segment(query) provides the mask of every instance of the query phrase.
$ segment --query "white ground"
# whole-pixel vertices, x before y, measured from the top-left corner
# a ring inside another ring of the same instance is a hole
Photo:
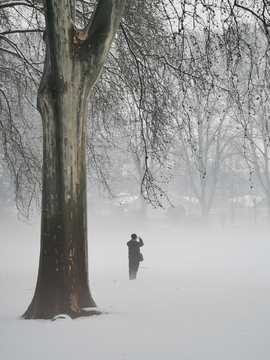
[[[89,231],[90,265],[90,285],[92,294],[100,309],[109,312],[105,315],[74,320],[32,321],[19,319],[32,299],[36,280],[39,251],[39,230],[17,222],[1,224],[0,247],[0,360],[53,360],[57,359],[126,360],[270,360],[270,239],[269,230],[247,229],[216,229],[202,230],[173,228],[154,221],[149,229],[112,230],[108,236],[106,222],[100,232],[95,232],[91,226]],[[132,232],[137,232],[146,243],[142,250],[145,260],[142,264],[136,281],[129,281],[127,271],[127,242]]]

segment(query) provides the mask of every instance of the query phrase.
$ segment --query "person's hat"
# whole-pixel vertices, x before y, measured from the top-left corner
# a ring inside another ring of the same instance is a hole
[[[137,235],[136,234],[132,234],[131,237],[131,238],[135,240],[137,237]]]

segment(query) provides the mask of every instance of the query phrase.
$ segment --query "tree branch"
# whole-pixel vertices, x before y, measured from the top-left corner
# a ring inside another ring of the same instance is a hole
[[[28,0],[24,1],[20,1],[4,0],[0,1],[0,8],[9,8],[17,6],[26,6],[32,8],[34,8],[40,10],[43,8],[42,5],[42,1],[40,1],[40,3],[41,7],[39,8],[35,5],[29,1]]]
[[[96,45],[99,49],[103,50],[99,52],[98,56],[103,63],[104,63],[108,53],[115,34],[118,28],[122,14],[125,2],[125,0],[99,0],[98,4],[95,11],[92,16],[85,30],[87,35],[87,39],[92,45]]]

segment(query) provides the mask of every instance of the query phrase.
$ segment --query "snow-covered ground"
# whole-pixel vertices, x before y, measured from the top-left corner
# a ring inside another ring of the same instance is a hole
[[[157,221],[145,230],[138,228],[127,230],[106,229],[106,222],[99,232],[90,227],[89,234],[90,286],[93,297],[101,310],[108,314],[74,320],[36,321],[19,319],[32,300],[37,273],[39,250],[39,229],[19,222],[1,225],[0,246],[0,360],[48,360],[63,359],[122,360],[270,360],[270,239],[269,230],[247,229],[179,229],[164,225]],[[128,281],[126,243],[134,231],[144,239],[145,245],[142,249],[145,260],[141,265],[136,281]]]

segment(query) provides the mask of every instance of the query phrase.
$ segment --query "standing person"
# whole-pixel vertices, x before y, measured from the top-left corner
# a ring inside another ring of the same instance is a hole
[[[131,236],[131,240],[127,242],[128,249],[129,267],[129,279],[131,280],[136,279],[137,272],[139,267],[140,257],[140,247],[144,245],[143,241],[139,236],[139,242],[136,234],[132,234]]]

